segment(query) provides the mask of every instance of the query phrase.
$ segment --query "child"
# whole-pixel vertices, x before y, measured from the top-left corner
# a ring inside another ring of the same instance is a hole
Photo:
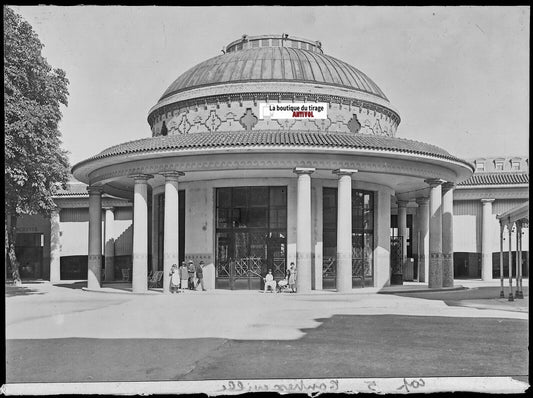
[[[179,293],[180,281],[180,275],[176,264],[173,264],[171,268],[170,275],[170,291],[173,295],[175,292]]]
[[[184,290],[188,288],[188,270],[185,262],[184,260],[179,268],[181,283],[181,290]]]
[[[288,283],[292,293],[295,293],[296,291],[296,268],[294,262],[291,262],[288,271]]]
[[[195,268],[194,264],[192,260],[189,260],[188,265],[188,286],[190,290],[195,290],[195,280],[194,282],[195,276]]]

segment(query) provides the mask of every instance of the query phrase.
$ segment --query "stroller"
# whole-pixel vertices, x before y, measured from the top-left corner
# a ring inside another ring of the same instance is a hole
[[[291,292],[291,288],[289,286],[288,279],[286,278],[279,281],[278,280],[277,286],[276,288],[278,293],[280,293],[284,292],[289,293]]]

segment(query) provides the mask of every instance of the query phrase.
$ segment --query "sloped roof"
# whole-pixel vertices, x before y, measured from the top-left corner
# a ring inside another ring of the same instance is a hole
[[[81,182],[75,181],[69,181],[66,185],[66,189],[59,188],[53,196],[88,196],[87,185]]]
[[[529,184],[529,174],[521,172],[496,172],[492,173],[477,173],[473,175],[468,179],[457,185],[460,186],[487,185],[501,185],[524,184]]]
[[[151,137],[128,142],[111,147],[75,166],[74,168],[88,161],[126,154],[158,151],[188,149],[208,149],[230,147],[270,146],[289,147],[299,146],[320,147],[378,150],[425,155],[456,161],[472,166],[467,162],[453,156],[443,149],[433,145],[411,140],[392,137],[361,134],[343,134],[307,132],[277,131],[259,131],[257,132],[219,132],[203,134],[202,133]]]

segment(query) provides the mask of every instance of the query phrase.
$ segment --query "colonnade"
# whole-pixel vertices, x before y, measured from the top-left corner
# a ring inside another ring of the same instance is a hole
[[[132,292],[137,293],[147,292],[148,285],[148,180],[155,176],[148,174],[137,174],[130,176],[134,181],[133,228],[132,269]],[[179,228],[178,211],[179,207],[178,198],[178,179],[185,173],[177,171],[161,172],[165,179],[165,205],[163,291],[167,294],[170,285],[169,276],[171,265],[178,262]],[[101,202],[102,188],[97,186],[91,186],[87,189],[89,193],[89,241],[88,264],[88,277],[87,288],[96,289],[101,287],[101,280],[102,258],[101,252],[102,232],[102,223]],[[106,261],[106,280],[112,280],[113,276],[114,241],[112,228],[113,208],[106,208],[105,219],[105,238],[104,253]]]
[[[311,236],[311,174],[316,170],[313,168],[297,167],[292,170],[297,176],[297,207],[296,262],[298,272],[297,285],[297,292],[307,292],[311,290],[312,245]],[[147,292],[148,248],[148,180],[154,176],[145,173],[129,176],[134,179],[132,277],[132,292],[137,293]],[[338,211],[337,280],[337,291],[349,291],[352,287],[352,256],[351,227],[352,217],[351,212],[352,176],[358,170],[346,169],[332,170],[338,177]],[[162,173],[165,178],[164,240],[163,291],[169,292],[169,275],[171,264],[178,262],[178,179],[185,174],[176,170]],[[89,250],[88,289],[95,289],[101,286],[101,269],[102,265],[101,246],[102,237],[101,218],[101,203],[102,187],[92,186],[87,188],[89,193]],[[112,264],[112,229],[108,233],[106,227],[106,239],[105,250],[106,264]],[[105,221],[111,220],[112,214],[111,209],[106,209]],[[106,281],[112,274],[112,267],[106,267]]]
[[[352,287],[352,192],[352,176],[358,170],[350,169],[337,169],[332,172],[338,176],[337,226],[337,260],[336,283],[337,291],[342,292],[350,291]],[[296,265],[298,274],[297,283],[297,291],[301,293],[309,292],[311,288],[312,246],[311,225],[311,173],[316,172],[314,168],[297,167],[292,170],[297,176],[297,211],[296,220],[297,224],[296,231]]]
[[[500,282],[501,286],[500,297],[505,298],[504,287],[504,272],[503,265],[504,261],[503,256],[504,250],[503,243],[505,239],[505,228],[507,228],[508,236],[508,278],[509,288],[508,301],[514,301],[514,299],[523,299],[522,272],[523,255],[522,248],[522,228],[530,221],[527,219],[521,219],[513,220],[510,216],[499,218],[500,228]],[[511,243],[513,231],[516,235],[515,244],[515,251],[516,255],[515,260],[515,284],[516,288],[514,296],[513,294],[513,266],[512,245]]]
[[[418,207],[417,228],[421,235],[419,250],[420,279],[428,282],[429,288],[453,286],[453,184],[436,179],[425,180],[430,188],[429,197],[417,198]],[[296,239],[297,291],[303,293],[310,291],[312,274],[311,175],[315,172],[315,168],[297,167],[292,170],[297,176]],[[352,236],[351,232],[352,176],[358,171],[351,169],[337,169],[332,171],[337,177],[338,194],[337,215],[337,262],[336,285],[339,292],[349,291],[352,287]],[[148,290],[148,181],[154,175],[144,174],[130,175],[134,182],[132,273],[132,291],[139,294]],[[178,233],[179,229],[178,210],[178,179],[185,174],[179,171],[161,172],[165,179],[164,238],[163,269],[163,292],[169,292],[169,274],[171,265],[178,262]],[[89,246],[88,289],[100,288],[102,260],[101,249],[102,236],[101,187],[91,185],[88,189],[89,195]],[[106,259],[106,280],[112,280],[114,251],[112,227],[108,229],[113,216],[112,208],[106,208],[105,217],[105,238],[104,255]],[[406,201],[399,201],[399,227],[404,239],[404,249],[407,242]],[[402,261],[406,258],[405,249]]]
[[[416,222],[416,229],[420,236],[420,240],[417,244],[419,273],[419,280],[426,282],[430,288],[452,287],[454,276],[453,251],[453,190],[456,184],[438,179],[428,179],[424,181],[429,185],[429,196],[415,198],[418,206]],[[407,260],[407,208],[408,200],[397,200],[398,210],[398,225],[399,233],[402,237],[402,265]]]

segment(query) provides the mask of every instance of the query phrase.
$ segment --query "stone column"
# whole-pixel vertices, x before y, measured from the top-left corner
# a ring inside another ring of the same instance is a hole
[[[158,242],[158,232],[159,224],[162,221],[158,219],[159,214],[158,210],[159,206],[158,197],[160,196],[156,194],[152,194],[152,206],[151,210],[152,218],[152,226],[151,224],[152,232],[151,236],[152,240],[152,244],[151,248],[152,252],[151,260],[150,269],[152,273],[158,270],[158,257],[159,253]]]
[[[336,270],[336,288],[338,292],[344,292],[351,291],[352,287],[352,182],[351,178],[352,174],[357,172],[357,170],[343,169],[337,169],[332,172],[338,175],[338,188],[337,219],[337,246],[336,255],[337,253]]]
[[[105,231],[104,246],[105,268],[105,282],[114,281],[114,264],[115,248],[114,225],[114,207],[105,207]]]
[[[421,197],[416,199],[416,201],[419,207],[417,213],[417,217],[419,237],[418,247],[419,279],[420,282],[428,282],[429,270],[429,197]]]
[[[500,272],[500,277],[501,287],[500,298],[504,298],[505,297],[504,292],[504,281],[503,260],[503,250],[504,230],[504,225],[500,219]]]
[[[429,212],[430,216],[429,223],[429,279],[428,288],[442,288],[442,202],[442,189],[441,185],[443,181],[438,179],[429,179],[424,181],[430,185],[430,191]]]
[[[133,221],[133,248],[132,291],[135,293],[142,293],[147,291],[148,249],[148,207],[147,203],[148,187],[147,180],[153,177],[152,175],[141,174],[132,176],[134,179],[134,198]]]
[[[417,221],[419,213],[418,208],[414,208],[412,215],[412,222],[411,243],[410,241],[411,246],[413,262],[413,278],[415,274],[418,282],[419,275],[417,270],[418,264],[418,238],[419,234],[418,229],[418,221]]]
[[[390,190],[380,189],[375,195],[374,230],[374,287],[380,288],[390,285],[391,268],[390,257],[390,244],[391,192]]]
[[[314,260],[314,290],[323,290],[323,187],[321,184],[317,186],[315,184],[315,204],[316,202],[315,211],[315,222],[314,245],[315,245],[314,252],[315,253]]]
[[[297,167],[292,171],[298,175],[297,186],[297,233],[296,246],[297,254],[296,265],[297,269],[296,278],[296,286],[298,294],[311,291],[311,229],[311,175],[316,169],[310,168]]]
[[[402,279],[397,281],[397,283],[402,284],[403,282],[403,271],[406,264],[407,256],[407,211],[407,207],[408,201],[402,200],[397,200],[398,212],[398,233],[402,238],[402,255],[401,259]]]
[[[512,287],[512,274],[513,276],[512,267],[512,247],[511,243],[512,233],[512,224],[509,219],[508,228],[508,240],[509,238],[508,253],[509,283],[509,296],[508,300],[510,301],[514,301]]]
[[[494,201],[494,199],[482,199],[481,201],[483,206],[482,211],[482,276],[482,280],[486,281],[488,280],[492,280],[492,221],[492,204]]]
[[[522,266],[521,268],[522,260],[522,241],[521,237],[522,231],[522,224],[520,220],[516,222],[516,265],[517,269],[516,278],[516,292],[515,297],[518,299],[523,299],[523,295],[521,287],[522,281]]]
[[[164,236],[163,277],[163,292],[167,294],[170,293],[170,271],[173,264],[179,265],[179,219],[178,184],[178,178],[184,175],[184,172],[172,171],[161,173],[165,178],[165,194],[164,217]]]
[[[101,287],[101,274],[102,252],[102,214],[101,202],[102,188],[100,187],[89,186],[87,189],[89,194],[89,233],[88,256],[88,269],[87,288],[92,289],[97,289]]]
[[[442,248],[443,253],[442,266],[442,283],[443,287],[453,287],[454,281],[453,243],[453,190],[456,184],[449,182],[442,184],[442,190],[443,194],[442,199]]]
[[[61,278],[60,271],[60,208],[56,208],[56,209],[52,211],[50,219],[51,226],[50,245],[50,283],[56,283],[60,282]]]

